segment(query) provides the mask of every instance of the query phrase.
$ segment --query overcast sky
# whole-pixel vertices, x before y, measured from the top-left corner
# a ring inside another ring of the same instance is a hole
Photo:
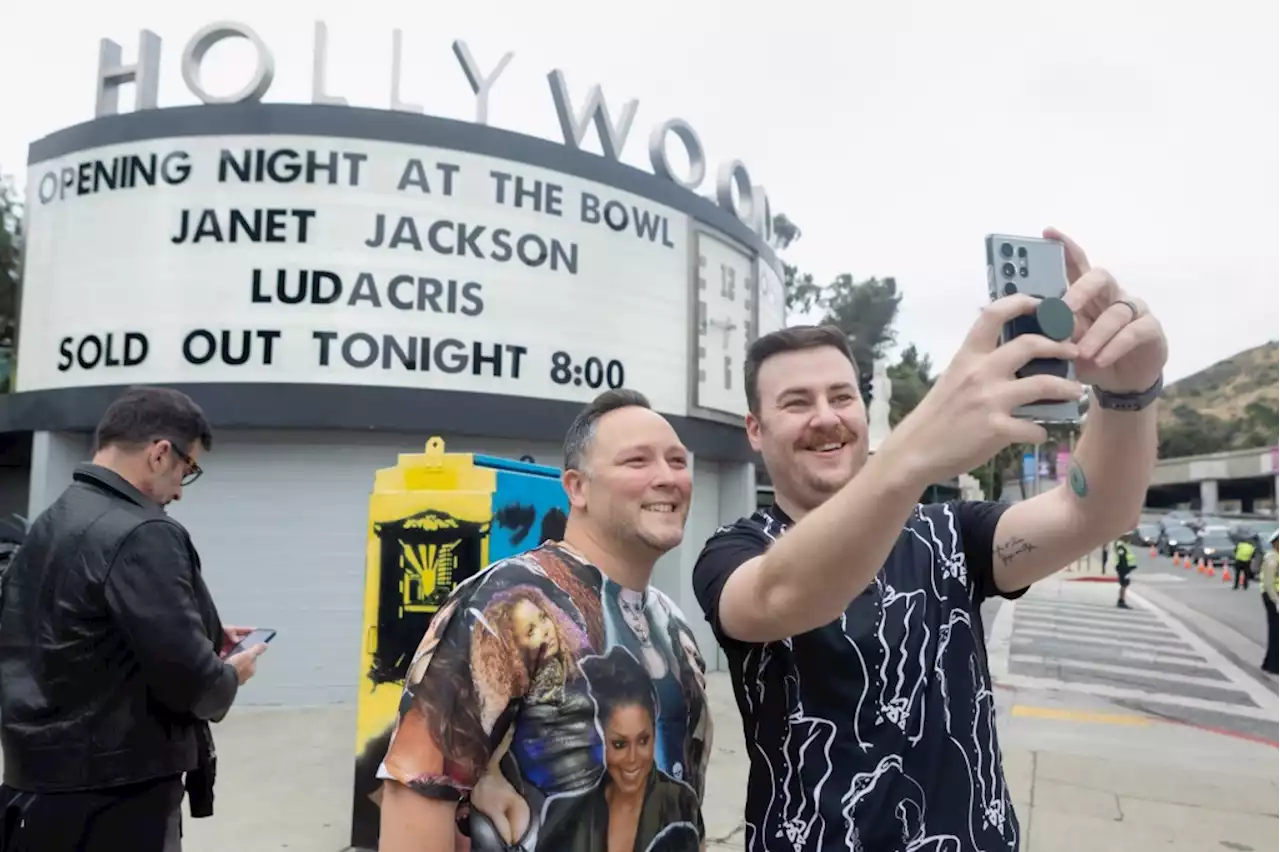
[[[1170,380],[1280,334],[1280,220],[1278,11],[1276,0],[1236,0],[1219,4],[1022,0],[899,0],[871,3],[653,0],[635,5],[563,0],[453,3],[349,2],[184,4],[122,1],[101,5],[9,4],[0,72],[6,83],[0,133],[0,169],[22,178],[29,141],[91,117],[98,42],[105,35],[124,45],[126,62],[136,55],[138,29],[147,26],[163,38],[161,106],[196,103],[182,83],[177,57],[188,37],[202,24],[225,18],[252,25],[276,54],[277,74],[268,101],[307,101],[310,95],[312,26],[321,18],[330,28],[329,88],[357,106],[389,106],[391,29],[405,30],[404,97],[439,115],[471,120],[475,102],[449,46],[461,37],[486,72],[510,49],[516,54],[491,94],[491,124],[540,136],[560,138],[545,73],[563,69],[576,104],[591,84],[600,83],[615,115],[626,98],[641,101],[623,159],[645,168],[648,129],[672,115],[688,119],[702,136],[711,164],[738,157],[805,234],[786,256],[824,281],[840,274],[896,276],[905,295],[898,324],[901,342],[915,342],[938,363],[947,362],[986,297],[982,239],[987,232],[1034,233],[1052,223],[1077,238],[1093,259],[1153,306],[1171,337]],[[238,89],[249,52],[226,43],[209,55],[205,83],[216,92]]]

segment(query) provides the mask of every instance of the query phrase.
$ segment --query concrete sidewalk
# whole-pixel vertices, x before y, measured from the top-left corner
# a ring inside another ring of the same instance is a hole
[[[1139,850],[1273,850],[1280,846],[1277,727],[1280,710],[1274,683],[1240,670],[1220,653],[1222,636],[1200,643],[1187,620],[1209,621],[1196,613],[1163,611],[1131,588],[1135,608],[1158,617],[1165,626],[1197,646],[1204,659],[1253,701],[1253,725],[1221,730],[1196,721],[1203,716],[1171,703],[1146,705],[1134,695],[1149,694],[1149,686],[1134,684],[1117,689],[1065,682],[1046,687],[1043,680],[1009,675],[1008,628],[1016,603],[1001,611],[989,628],[989,651],[996,688],[998,722],[1006,772],[1023,829],[1023,848],[1033,852]],[[1091,620],[1095,637],[1113,638],[1114,629],[1101,626],[1099,610],[1085,614],[1080,605],[1102,605],[1114,613],[1115,587],[1077,581],[1088,569],[1043,581],[1024,599],[1051,609],[1057,601],[1070,611],[1061,618]],[[1126,663],[1124,668],[1140,680],[1142,664]],[[1260,730],[1261,737],[1243,733],[1247,726]],[[1142,594],[1156,596],[1154,589],[1143,589]]]
[[[1004,765],[1023,832],[1023,851],[1146,852],[1153,849],[1169,852],[1273,852],[1280,844],[1278,754],[1274,724],[1267,743],[1176,723],[1111,703],[1106,697],[1059,689],[1027,689],[1003,685],[997,672],[996,699]],[[354,704],[316,708],[237,708],[214,730],[220,757],[215,817],[186,821],[185,852],[338,852],[348,848],[355,721]],[[744,849],[742,813],[749,762],[728,675],[716,672],[707,679],[716,727],[704,810],[711,850]],[[1115,594],[1092,583],[1043,583],[1043,593],[1081,595]],[[989,636],[994,669],[999,669],[1000,638]]]
[[[1098,700],[1087,704],[1074,694],[1068,702],[1052,694],[998,689],[1000,734],[1007,778],[1023,829],[1023,849],[1044,852],[1087,849],[1091,852],[1143,852],[1156,849],[1183,852],[1274,850],[1280,843],[1280,821],[1277,817],[1277,780],[1278,756],[1275,746],[1160,720],[1116,708]]]

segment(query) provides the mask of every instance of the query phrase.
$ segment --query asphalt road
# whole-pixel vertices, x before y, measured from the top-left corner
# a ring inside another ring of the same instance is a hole
[[[1256,587],[1231,594],[1230,585],[1189,571],[1189,576],[1157,564],[1148,564],[1144,582],[1132,584],[1132,609],[1117,609],[1115,582],[1080,582],[1101,573],[1096,562],[1093,572],[1071,571],[1037,585],[1015,602],[1002,602],[994,612],[984,605],[993,678],[997,684],[1032,692],[1084,696],[1151,717],[1276,743],[1278,708],[1275,679],[1259,671],[1262,648],[1217,618],[1248,626],[1247,616],[1263,617]]]
[[[1160,592],[1242,635],[1260,647],[1265,647],[1266,637],[1265,611],[1261,599],[1261,589],[1256,581],[1251,581],[1247,590],[1233,589],[1231,583],[1222,581],[1220,572],[1212,578],[1200,575],[1193,569],[1174,567],[1169,557],[1150,557],[1148,551],[1141,551],[1138,556],[1140,569],[1132,576],[1137,589],[1149,583]]]

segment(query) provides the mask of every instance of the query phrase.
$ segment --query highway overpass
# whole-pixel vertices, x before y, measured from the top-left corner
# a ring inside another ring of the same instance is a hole
[[[1280,474],[1280,468],[1277,464],[1277,447],[1230,451],[1187,457],[1160,460],[1154,472],[1146,506],[1153,509],[1191,508],[1208,513],[1245,514],[1275,514],[1277,502],[1277,479]],[[1015,503],[1021,497],[1022,489],[1017,479],[1005,482],[1002,500]],[[1056,480],[1045,478],[1040,481],[1040,491],[1048,490],[1058,484]],[[1029,482],[1025,490],[1028,495],[1034,493],[1034,486]]]
[[[1189,507],[1210,513],[1222,512],[1271,514],[1276,511],[1277,483],[1280,467],[1277,463],[1277,447],[1227,451],[1204,455],[1160,460],[1154,473],[1147,504],[1151,508]]]

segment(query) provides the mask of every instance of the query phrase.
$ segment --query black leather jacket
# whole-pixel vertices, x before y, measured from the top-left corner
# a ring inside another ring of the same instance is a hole
[[[76,468],[73,482],[37,520],[4,577],[0,607],[0,741],[4,754],[4,783],[16,789],[38,792],[98,789],[195,771],[210,748],[207,720],[220,720],[231,706],[239,684],[234,668],[217,657],[222,631],[217,612],[201,576],[198,558],[184,528],[117,474],[97,465],[83,464]]]

